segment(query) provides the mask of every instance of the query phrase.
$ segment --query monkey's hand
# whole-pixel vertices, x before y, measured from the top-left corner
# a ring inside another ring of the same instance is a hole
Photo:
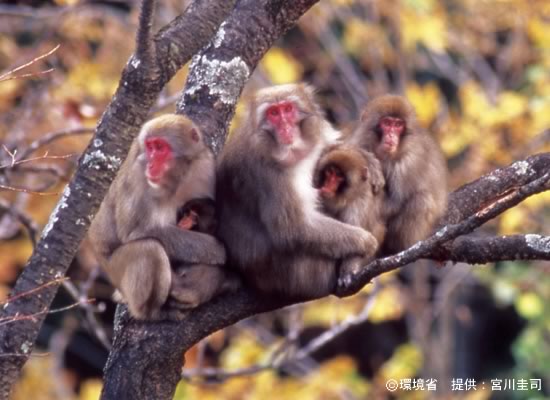
[[[362,150],[365,157],[368,161],[369,168],[367,169],[368,180],[371,185],[373,194],[380,194],[386,183],[384,176],[382,172],[382,168],[379,160],[372,153]]]
[[[368,231],[359,227],[344,223],[314,210],[311,210],[305,223],[298,225],[291,230],[281,222],[284,218],[269,218],[270,223],[268,227],[271,238],[279,249],[292,251],[297,247],[302,248],[314,254],[336,260],[355,256],[366,257],[373,254],[379,246],[375,237]]]

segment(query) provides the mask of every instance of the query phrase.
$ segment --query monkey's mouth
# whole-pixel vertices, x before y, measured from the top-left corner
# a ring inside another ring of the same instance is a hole
[[[152,183],[159,184],[162,180],[166,172],[166,168],[164,168],[161,166],[156,167],[154,166],[149,166],[146,171],[146,176],[148,181]]]

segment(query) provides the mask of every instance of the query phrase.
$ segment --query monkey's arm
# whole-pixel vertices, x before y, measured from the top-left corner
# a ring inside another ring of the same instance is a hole
[[[312,253],[325,257],[337,259],[353,256],[371,256],[376,250],[378,243],[372,234],[362,228],[343,223],[327,216],[316,210],[304,210],[307,214],[298,218],[288,212],[289,207],[281,207],[274,204],[267,204],[262,208],[261,216],[272,240],[279,249],[293,251],[298,248],[303,248]]]
[[[186,231],[174,225],[150,229],[140,236],[143,238],[153,238],[161,242],[170,260],[183,262],[193,264],[198,264],[221,265],[226,263],[226,253],[223,244],[213,236],[193,231]]]
[[[105,266],[115,249],[119,247],[122,244],[117,235],[116,223],[115,219],[107,210],[112,207],[109,196],[107,196],[102,204],[91,225],[88,233],[93,249],[101,265]]]

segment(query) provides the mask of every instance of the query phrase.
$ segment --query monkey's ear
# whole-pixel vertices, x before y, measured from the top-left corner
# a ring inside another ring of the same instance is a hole
[[[191,137],[193,141],[198,142],[199,142],[200,138],[200,134],[199,134],[197,129],[196,128],[192,128],[191,131]]]

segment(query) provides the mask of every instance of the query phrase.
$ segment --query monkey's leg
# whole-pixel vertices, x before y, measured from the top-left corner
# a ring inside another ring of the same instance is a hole
[[[226,261],[226,254],[224,246],[213,236],[193,231],[189,231],[183,230],[175,226],[165,226],[149,230],[142,235],[143,238],[154,238],[161,242],[170,260],[191,264],[223,265]]]
[[[161,245],[153,240],[140,240],[131,242],[119,247],[112,255],[105,269],[113,285],[120,290],[132,316],[138,319],[160,319],[160,310],[168,296],[171,283],[171,272],[169,260]]]

